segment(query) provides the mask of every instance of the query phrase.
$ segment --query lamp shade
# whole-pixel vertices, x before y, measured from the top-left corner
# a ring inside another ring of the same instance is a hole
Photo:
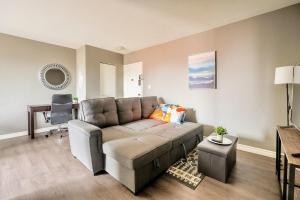
[[[275,71],[275,77],[274,84],[290,84],[294,83],[294,66],[285,66],[281,67],[277,67]],[[300,71],[299,72],[300,74]]]
[[[294,69],[294,84],[300,84],[300,66],[295,66]]]

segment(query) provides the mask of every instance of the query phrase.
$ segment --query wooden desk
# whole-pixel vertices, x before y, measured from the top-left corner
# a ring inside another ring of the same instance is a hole
[[[34,133],[35,127],[34,129],[35,119],[35,113],[38,112],[44,112],[51,111],[51,105],[49,104],[44,104],[42,105],[29,105],[27,106],[28,122],[28,135],[30,135],[32,140],[33,138],[34,140]],[[78,117],[78,112],[79,104],[73,104],[72,107],[73,110],[74,108],[75,119],[79,118]]]
[[[295,176],[295,169],[300,167],[300,158],[293,157],[292,154],[295,153],[300,153],[300,131],[292,127],[288,127],[286,128],[277,126],[276,139],[276,172],[279,183],[281,183],[281,181],[280,177],[281,153],[281,147],[283,148],[284,158],[284,165],[283,184],[283,188],[281,188],[281,184],[280,185],[281,192],[282,196],[282,199],[286,200],[287,188],[287,184],[288,186],[288,199],[290,200],[294,199]],[[287,176],[288,166],[289,168],[289,184],[287,181]]]

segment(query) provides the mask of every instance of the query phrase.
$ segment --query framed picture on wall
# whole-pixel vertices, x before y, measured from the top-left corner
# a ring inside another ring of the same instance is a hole
[[[189,88],[193,89],[194,88],[208,88],[215,89],[216,87],[216,51],[212,51],[210,52],[202,53],[189,56],[188,59],[188,76]]]

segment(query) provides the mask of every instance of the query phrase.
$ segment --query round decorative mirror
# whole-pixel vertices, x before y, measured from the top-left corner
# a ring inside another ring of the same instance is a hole
[[[60,90],[66,88],[69,84],[71,80],[71,76],[67,69],[62,65],[60,64],[48,64],[41,69],[39,76],[40,76],[40,80],[44,86],[50,89],[56,90]]]

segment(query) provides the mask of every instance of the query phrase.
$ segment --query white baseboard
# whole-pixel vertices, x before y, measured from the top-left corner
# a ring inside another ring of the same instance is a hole
[[[17,132],[8,134],[0,135],[0,140],[8,139],[17,137],[24,136],[28,135],[28,131],[27,130],[25,131]],[[35,133],[40,133],[49,131],[56,128],[55,126],[50,126],[52,127],[48,127],[37,129],[35,129]]]
[[[276,152],[260,148],[249,146],[241,144],[237,144],[237,149],[243,151],[252,153],[265,156],[273,158],[277,157],[276,156]]]

